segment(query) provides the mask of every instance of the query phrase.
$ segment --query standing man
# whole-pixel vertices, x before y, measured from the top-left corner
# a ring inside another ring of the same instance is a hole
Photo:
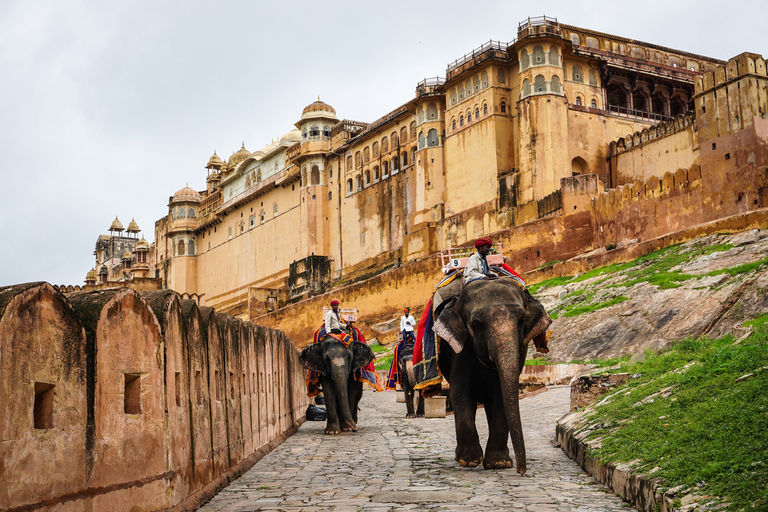
[[[465,285],[471,281],[478,279],[494,279],[498,277],[496,273],[490,270],[486,257],[490,252],[492,247],[492,241],[488,238],[478,238],[474,245],[478,251],[470,257],[464,270],[463,279]]]
[[[415,342],[414,326],[416,326],[416,321],[414,317],[410,314],[410,307],[405,307],[402,315],[400,321],[400,329],[402,334],[402,338],[404,342],[411,344]]]
[[[334,299],[330,302],[331,310],[326,314],[324,319],[325,323],[325,329],[326,333],[338,334],[342,334],[342,323],[339,312],[339,301]]]

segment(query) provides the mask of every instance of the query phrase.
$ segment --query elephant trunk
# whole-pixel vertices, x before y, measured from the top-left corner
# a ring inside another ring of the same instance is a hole
[[[491,356],[497,367],[499,374],[505,413],[515,456],[517,472],[523,476],[527,469],[523,432],[519,409],[519,377],[524,359],[520,351],[524,349],[518,327],[513,325],[508,329],[502,329],[507,333],[503,336],[495,336],[494,342],[490,344]],[[502,328],[496,332],[501,335]],[[509,332],[514,334],[510,337]]]
[[[337,401],[340,419],[345,424],[354,431],[357,431],[357,426],[353,419],[350,408],[348,390],[348,381],[351,376],[346,365],[333,365],[332,377],[337,393]]]

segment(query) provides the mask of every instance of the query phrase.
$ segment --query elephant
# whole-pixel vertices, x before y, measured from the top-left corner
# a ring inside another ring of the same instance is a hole
[[[319,342],[309,345],[301,352],[300,357],[306,369],[318,372],[326,404],[327,418],[325,434],[338,434],[342,431],[357,431],[358,403],[362,397],[363,383],[355,379],[355,372],[359,369],[364,367],[374,359],[374,353],[368,345],[359,341],[350,341],[348,346],[329,335]]]
[[[527,469],[522,424],[519,411],[519,378],[526,357],[528,341],[537,336],[544,336],[551,321],[544,308],[523,286],[509,277],[473,281],[463,286],[456,285],[453,292],[444,289],[442,296],[445,300],[433,311],[434,331],[440,338],[438,361],[440,369],[450,385],[449,396],[453,406],[457,444],[455,458],[462,467],[474,467],[482,463],[485,469],[500,469],[513,467],[507,440],[511,436],[518,474],[523,475]],[[480,443],[475,423],[477,403],[483,403],[489,429],[488,441],[484,453]]]
[[[413,355],[414,345],[412,344],[404,344],[402,348],[398,353],[398,370],[400,377],[400,384],[404,392],[407,411],[406,418],[424,417],[424,400],[419,392],[418,404],[415,404],[415,393],[416,377],[414,373],[413,362]]]

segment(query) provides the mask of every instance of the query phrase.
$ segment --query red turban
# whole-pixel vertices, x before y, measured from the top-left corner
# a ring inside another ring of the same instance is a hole
[[[334,299],[330,303],[331,306],[338,305],[339,305],[339,301]]]
[[[493,245],[492,241],[488,238],[478,238],[475,242],[474,244],[475,248],[479,248],[486,245],[491,246]]]

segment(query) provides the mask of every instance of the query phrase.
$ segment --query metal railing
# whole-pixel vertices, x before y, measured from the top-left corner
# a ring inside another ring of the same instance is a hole
[[[519,22],[518,31],[522,30],[524,28],[549,24],[558,25],[557,18],[547,17],[545,14],[544,16],[534,17],[529,17],[521,22]]]
[[[447,69],[447,73],[448,73],[468,62],[488,51],[495,50],[506,51],[510,45],[514,44],[514,40],[510,42],[506,42],[490,40],[488,43],[485,43],[471,52],[458,59],[452,63],[448,64]]]
[[[675,117],[635,109],[631,109],[615,105],[609,105],[608,108],[610,112],[628,117],[637,117],[650,120],[661,121],[666,121],[674,118]]]

